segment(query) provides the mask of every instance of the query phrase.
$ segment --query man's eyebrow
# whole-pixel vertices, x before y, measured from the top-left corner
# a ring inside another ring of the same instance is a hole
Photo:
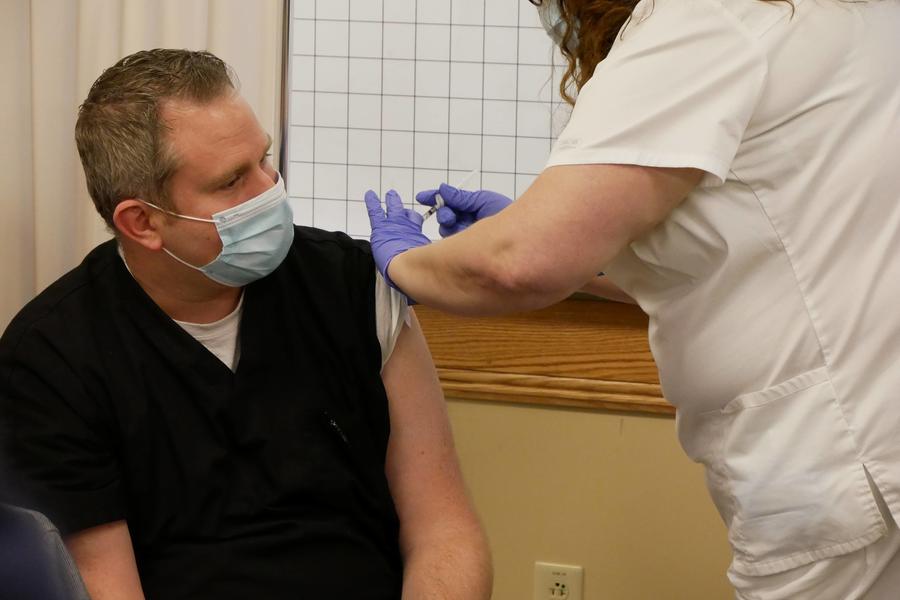
[[[206,187],[210,190],[215,190],[227,184],[230,180],[246,171],[252,165],[245,163],[236,166],[211,179],[210,184]],[[267,132],[266,136],[267,142],[265,149],[258,159],[262,161],[269,153],[272,147],[273,141],[272,137]]]

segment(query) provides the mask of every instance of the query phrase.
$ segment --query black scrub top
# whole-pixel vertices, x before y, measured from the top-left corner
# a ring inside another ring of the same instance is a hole
[[[402,575],[397,517],[384,472],[389,423],[387,400],[380,376],[381,358],[374,317],[374,266],[367,242],[298,226],[290,254],[274,273],[246,287],[240,332],[241,358],[234,373],[157,307],[128,273],[112,240],[94,249],[79,266],[44,291],[15,318],[0,341],[0,415],[12,428],[5,445],[32,508],[45,513],[65,533],[126,518],[147,600],[257,598],[399,599]]]

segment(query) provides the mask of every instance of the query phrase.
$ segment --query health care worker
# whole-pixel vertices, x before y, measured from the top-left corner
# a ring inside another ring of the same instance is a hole
[[[711,495],[728,528],[733,558],[728,574],[739,599],[897,599],[900,591],[900,335],[900,3],[894,0],[847,3],[837,1],[675,0],[604,2],[545,0],[537,9],[566,54],[578,92],[573,114],[551,153],[547,168],[514,204],[489,191],[469,192],[442,186],[444,233],[467,230],[432,245],[421,233],[421,218],[388,193],[386,215],[373,191],[366,195],[376,260],[395,286],[416,301],[460,314],[490,314],[534,309],[562,300],[602,270],[650,316],[649,336],[666,398],[677,407],[677,431],[687,455],[705,465]],[[433,191],[419,194],[420,202],[434,204]]]

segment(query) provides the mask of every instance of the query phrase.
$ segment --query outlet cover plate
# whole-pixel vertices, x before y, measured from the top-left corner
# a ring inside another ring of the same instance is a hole
[[[540,562],[535,562],[534,575],[534,600],[583,600],[583,568],[579,566]]]

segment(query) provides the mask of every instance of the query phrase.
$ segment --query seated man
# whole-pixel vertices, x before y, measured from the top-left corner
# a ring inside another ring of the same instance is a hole
[[[82,264],[50,286],[20,312],[0,340],[0,414],[11,426],[7,449],[34,505],[61,529],[93,600],[212,598],[480,599],[490,596],[490,562],[484,536],[464,488],[435,371],[415,317],[377,275],[368,244],[341,234],[294,226],[283,183],[268,159],[271,141],[236,90],[228,67],[211,53],[155,49],[128,56],[100,75],[79,112],[76,138],[91,197],[116,238],[93,249]]]

